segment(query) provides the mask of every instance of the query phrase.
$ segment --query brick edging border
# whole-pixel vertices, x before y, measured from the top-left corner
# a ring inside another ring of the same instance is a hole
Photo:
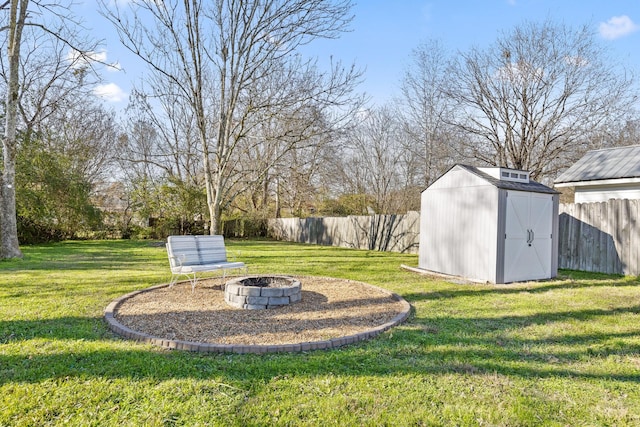
[[[104,310],[104,317],[111,331],[124,338],[161,347],[167,349],[174,349],[205,353],[234,353],[243,354],[250,353],[257,354],[287,352],[298,352],[331,349],[355,343],[373,338],[406,320],[410,314],[411,306],[406,300],[396,293],[366,283],[343,279],[348,282],[362,284],[378,290],[389,295],[395,300],[402,303],[402,311],[388,322],[360,333],[319,341],[304,342],[292,344],[268,345],[228,344],[206,343],[168,339],[154,336],[131,329],[121,324],[115,317],[118,307],[126,300],[138,294],[169,286],[167,283],[132,292],[113,300]]]

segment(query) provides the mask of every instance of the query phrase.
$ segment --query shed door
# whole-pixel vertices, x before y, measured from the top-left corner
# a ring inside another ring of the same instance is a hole
[[[553,196],[546,194],[508,191],[507,196],[505,226],[505,244],[504,281],[507,282],[542,279],[551,277],[552,254]]]

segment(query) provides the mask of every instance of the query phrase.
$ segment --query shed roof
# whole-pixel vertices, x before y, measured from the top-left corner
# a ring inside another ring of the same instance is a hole
[[[530,192],[553,194],[559,194],[557,191],[538,182],[531,180],[528,183],[503,180],[498,179],[482,171],[477,167],[461,164],[457,164],[456,166],[464,169],[472,173],[485,180],[496,187],[501,189]]]
[[[595,150],[589,151],[578,161],[558,177],[555,181],[556,184],[564,183],[612,179],[625,178],[635,178],[640,177],[640,145],[629,146]]]

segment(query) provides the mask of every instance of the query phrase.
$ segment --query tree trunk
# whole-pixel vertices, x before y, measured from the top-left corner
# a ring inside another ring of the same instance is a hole
[[[214,187],[214,183],[218,181],[213,179],[208,146],[205,137],[202,137],[203,161],[206,193],[210,224],[209,229],[209,234],[213,235],[217,234],[219,227],[219,192]]]
[[[276,176],[276,181],[275,202],[275,215],[276,219],[281,217],[281,213],[280,192],[280,180],[278,176]]]
[[[19,68],[21,36],[29,0],[11,0],[8,42],[9,74],[6,108],[5,136],[3,140],[3,167],[0,193],[1,201],[0,214],[1,258],[19,258],[23,256],[20,250],[17,234],[15,177],[15,156],[17,141],[17,111],[19,88]]]
[[[211,222],[210,229],[210,234],[215,235],[220,233],[221,225],[221,215],[220,192],[220,188],[218,188],[213,190],[213,196],[211,200],[208,204]]]

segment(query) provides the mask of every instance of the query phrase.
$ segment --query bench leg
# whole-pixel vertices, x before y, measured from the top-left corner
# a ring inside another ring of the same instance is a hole
[[[171,281],[170,279],[169,287],[173,287],[177,282],[179,277],[182,276],[186,276],[190,283],[192,288],[192,292],[194,292],[197,281],[196,273],[194,271],[193,276],[193,277],[188,273],[176,273],[172,274]]]
[[[171,279],[169,285],[169,287],[173,287],[177,282],[180,275],[181,274],[172,274]]]
[[[193,294],[195,291],[196,284],[197,282],[196,274],[194,271],[193,276],[192,280],[191,278],[189,279],[191,283],[192,291]]]

